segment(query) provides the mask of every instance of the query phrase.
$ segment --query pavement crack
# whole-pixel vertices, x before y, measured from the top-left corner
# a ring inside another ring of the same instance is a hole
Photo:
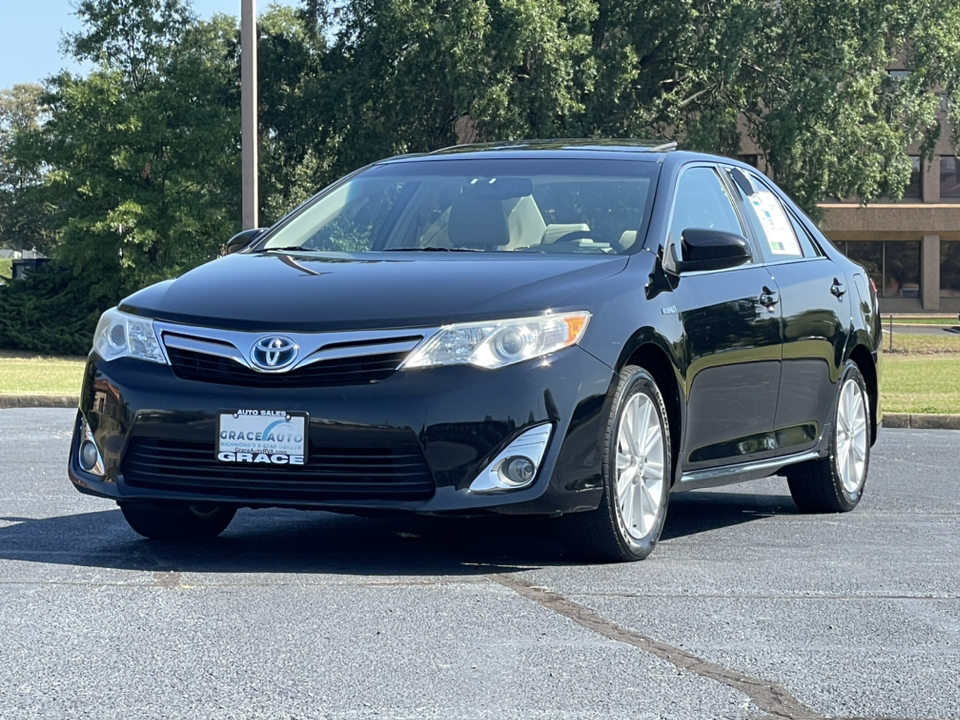
[[[595,633],[614,641],[631,645],[651,654],[681,669],[721,683],[748,696],[757,707],[772,716],[789,720],[826,720],[824,716],[811,709],[792,696],[787,689],[774,682],[748,676],[703,659],[686,651],[624,628],[605,618],[595,611],[552,591],[529,584],[514,576],[489,574],[489,579],[505,587],[555,613],[568,618]]]

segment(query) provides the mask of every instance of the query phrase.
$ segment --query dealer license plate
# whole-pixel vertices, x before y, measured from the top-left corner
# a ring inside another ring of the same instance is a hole
[[[218,427],[218,447],[217,456],[220,461],[232,463],[249,463],[267,465],[303,465],[306,460],[307,438],[307,414],[268,410],[238,410],[219,414]]]

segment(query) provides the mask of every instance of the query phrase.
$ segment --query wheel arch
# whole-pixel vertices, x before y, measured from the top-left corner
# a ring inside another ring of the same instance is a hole
[[[852,350],[849,357],[858,367],[866,385],[870,404],[871,440],[871,445],[876,441],[878,424],[880,415],[879,376],[877,365],[871,352],[864,344],[858,344]]]
[[[652,375],[663,396],[667,411],[670,432],[672,477],[671,486],[675,483],[680,449],[682,421],[683,417],[681,395],[681,387],[674,364],[665,349],[652,339],[647,339],[622,358],[617,371],[628,365],[634,365],[642,367]]]

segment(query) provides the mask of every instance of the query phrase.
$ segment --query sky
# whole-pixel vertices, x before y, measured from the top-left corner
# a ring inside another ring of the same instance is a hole
[[[63,32],[77,32],[81,27],[74,13],[74,0],[0,0],[2,15],[0,22],[0,89],[10,88],[13,84],[38,82],[64,68],[76,71],[83,69],[63,56],[59,47]],[[194,11],[202,17],[209,17],[218,12],[240,17],[241,0],[193,0]],[[271,0],[257,0],[257,11],[263,12]],[[296,0],[282,0],[281,4],[297,5]]]

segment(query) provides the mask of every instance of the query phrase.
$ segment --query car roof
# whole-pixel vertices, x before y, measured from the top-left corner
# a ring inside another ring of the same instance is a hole
[[[631,160],[659,162],[665,155],[676,152],[677,144],[673,141],[622,139],[538,139],[506,142],[466,144],[448,147],[428,153],[419,153],[395,156],[381,160],[376,164],[463,159],[488,158],[494,155],[522,158],[558,158],[599,159],[604,157],[623,159],[624,155],[629,155]]]

